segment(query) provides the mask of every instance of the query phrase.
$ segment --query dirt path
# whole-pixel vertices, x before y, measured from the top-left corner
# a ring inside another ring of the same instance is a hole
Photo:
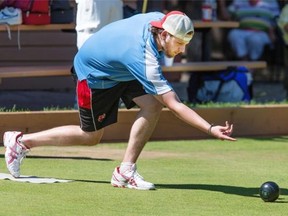
[[[80,146],[74,147],[41,147],[32,149],[29,153],[28,156],[47,157],[69,157],[73,158],[77,157],[82,158],[80,157],[87,158],[99,159],[118,160],[122,160],[125,150],[123,149],[114,148],[106,145],[103,145],[99,144],[101,145],[90,147],[78,147]],[[155,158],[170,157],[179,157],[182,155],[178,153],[177,153],[158,151],[146,151],[144,150],[140,156],[142,158],[151,159]]]

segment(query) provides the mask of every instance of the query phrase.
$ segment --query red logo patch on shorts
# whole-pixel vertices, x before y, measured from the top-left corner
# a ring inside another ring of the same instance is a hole
[[[105,119],[106,115],[105,113],[103,114],[98,116],[98,122],[101,122]]]

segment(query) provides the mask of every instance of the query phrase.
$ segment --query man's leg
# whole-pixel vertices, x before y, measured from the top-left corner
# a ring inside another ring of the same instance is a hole
[[[87,132],[83,131],[79,126],[75,125],[70,125],[68,126],[64,126],[58,127],[43,131],[35,133],[27,134],[23,135],[21,141],[26,147],[31,148],[35,147],[52,145],[57,146],[62,146],[85,145],[95,145],[99,143],[102,137],[104,129],[98,130],[100,131]]]
[[[265,32],[251,32],[249,37],[247,39],[247,44],[249,55],[249,59],[255,61],[260,59],[263,54],[265,46],[268,45],[272,45],[272,43],[267,33]]]
[[[94,145],[100,142],[104,129],[98,131],[92,132],[85,132],[78,126],[70,125],[72,126],[66,126],[58,127],[51,129],[35,133],[27,134],[23,135],[21,132],[15,131],[9,131],[4,133],[3,141],[6,148],[5,155],[6,164],[8,169],[12,176],[16,177],[20,177],[20,166],[23,159],[28,152],[30,148],[41,146],[46,146],[50,145],[59,146],[84,145]]]
[[[149,95],[144,95],[134,99],[135,103],[140,107],[140,111],[137,115],[136,119],[132,126],[129,139],[127,148],[122,162],[120,167],[116,167],[111,180],[111,184],[116,187],[126,187],[135,189],[146,190],[155,189],[154,184],[144,181],[143,177],[137,172],[136,163],[137,160],[145,145],[151,136],[154,130],[159,118],[161,111],[163,107],[153,96]]]
[[[150,138],[154,130],[159,118],[163,105],[158,102],[153,96],[149,95],[143,95],[145,96],[138,97],[134,99],[135,103],[141,108],[132,126],[129,139],[128,144],[123,160],[123,162],[127,162],[136,163],[137,160],[146,143]]]

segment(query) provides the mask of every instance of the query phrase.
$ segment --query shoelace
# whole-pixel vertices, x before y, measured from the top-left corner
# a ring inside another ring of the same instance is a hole
[[[28,150],[22,150],[20,154],[18,155],[21,156],[20,163],[21,165],[24,158],[25,159],[27,155],[27,153],[30,151]]]
[[[18,140],[18,144],[21,149],[21,152],[19,153],[19,157],[21,156],[20,163],[20,165],[25,157],[26,159],[27,153],[31,150],[26,147],[25,146],[21,141],[21,138],[23,137],[19,137]]]
[[[136,171],[135,170],[133,177],[134,179],[138,179],[143,180],[145,179]]]

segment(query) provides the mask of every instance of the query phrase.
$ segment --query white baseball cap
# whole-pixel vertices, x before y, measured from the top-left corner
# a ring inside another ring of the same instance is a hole
[[[189,42],[192,38],[194,34],[194,29],[193,24],[191,20],[185,13],[178,11],[172,11],[167,14],[159,21],[153,21],[152,20],[151,25],[157,28],[161,28],[163,29],[175,37],[182,40],[186,42]]]

